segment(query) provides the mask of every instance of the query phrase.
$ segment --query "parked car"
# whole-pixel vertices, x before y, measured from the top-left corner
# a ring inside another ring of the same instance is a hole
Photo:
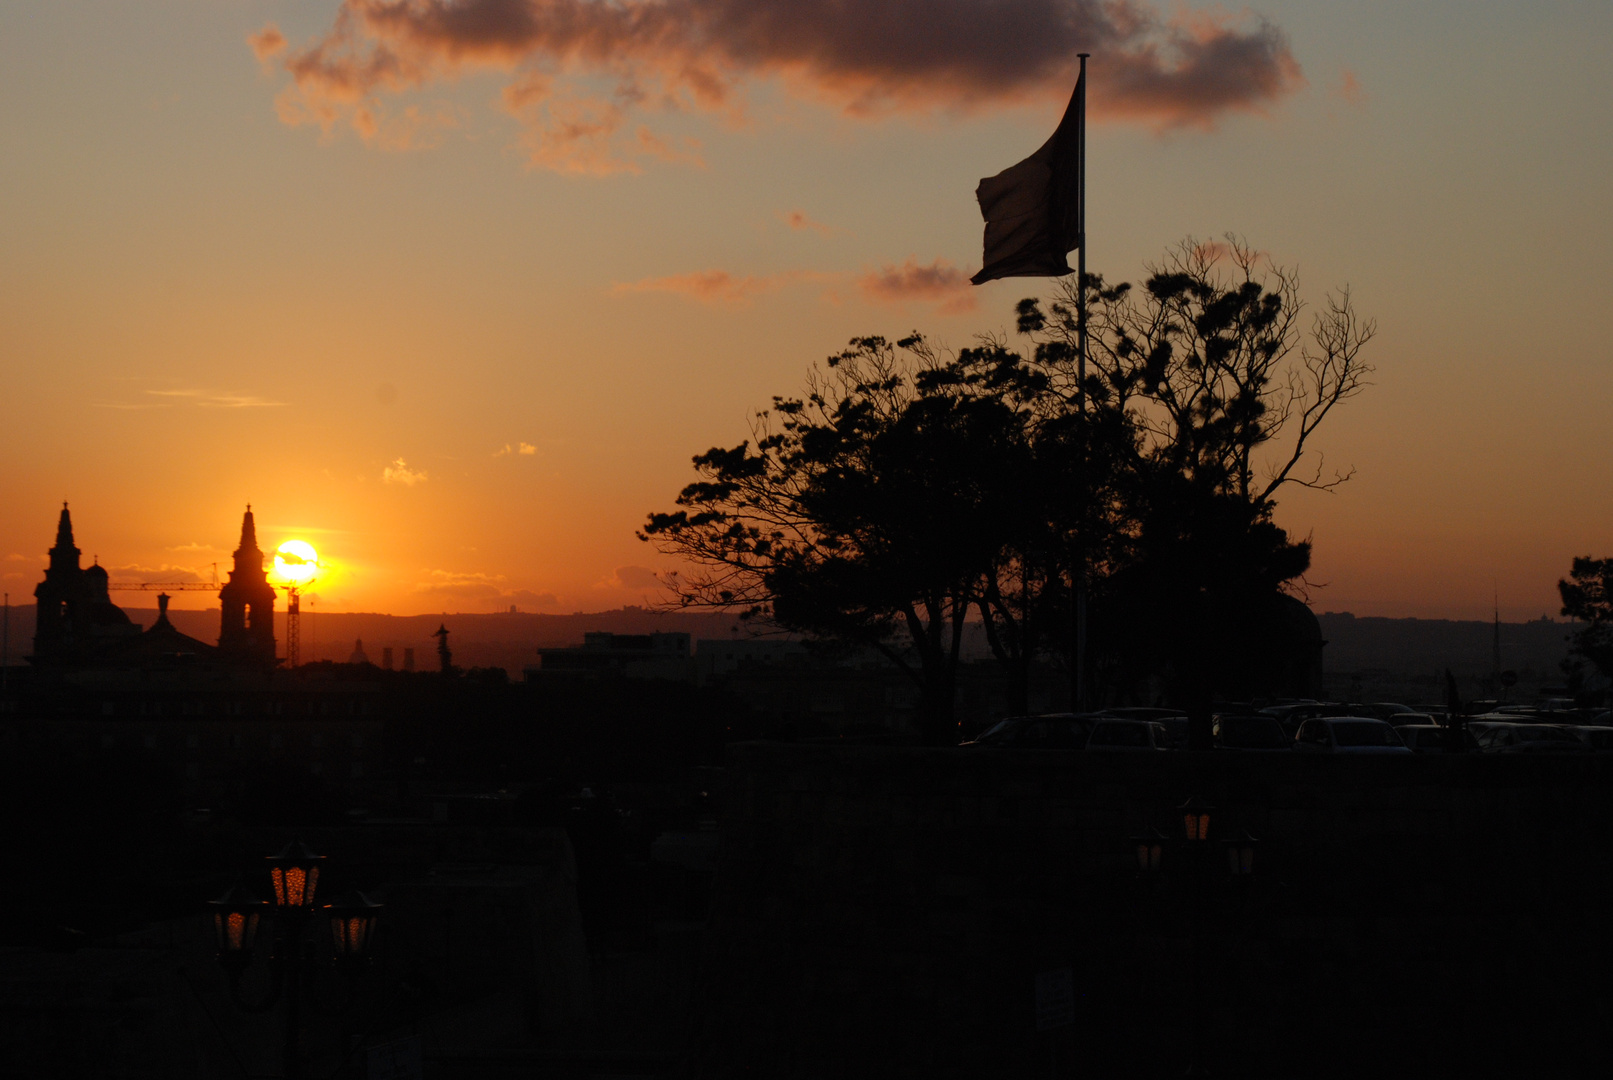
[[[1161,721],[1173,718],[1186,719],[1186,715],[1182,710],[1162,707],[1115,707],[1102,710],[1099,715],[1121,719],[1148,721]]]
[[[1154,722],[1158,723],[1165,728],[1170,744],[1171,749],[1180,750],[1188,750],[1189,740],[1189,719],[1184,715],[1174,715],[1161,718]]]
[[[1061,713],[1005,718],[988,728],[974,739],[963,742],[961,746],[1009,749],[1043,749],[1080,750],[1085,748],[1088,738],[1098,718],[1091,714]]]
[[[1436,725],[1428,725],[1398,725],[1395,729],[1405,745],[1415,753],[1446,753],[1446,729]],[[1469,750],[1477,750],[1478,746],[1471,730],[1466,732],[1466,743]]]
[[[1472,725],[1480,750],[1489,753],[1590,753],[1592,748],[1568,728],[1557,725],[1526,722],[1516,723],[1485,721]]]
[[[1285,731],[1292,737],[1304,722],[1312,718],[1349,716],[1353,713],[1349,707],[1338,703],[1328,703],[1309,702],[1297,704],[1287,704],[1267,707],[1259,710],[1261,714],[1272,716],[1280,721]]]
[[[1374,718],[1347,716],[1309,719],[1302,723],[1295,738],[1294,746],[1297,751],[1357,754],[1411,754],[1391,724]]]
[[[1408,726],[1438,726],[1434,718],[1431,714],[1420,712],[1405,712],[1393,714],[1384,718],[1388,722],[1397,729]]]
[[[1094,752],[1125,751],[1150,751],[1171,749],[1170,738],[1164,726],[1158,722],[1121,719],[1099,718],[1087,740],[1086,750]]]
[[[1212,730],[1215,748],[1219,750],[1242,751],[1276,751],[1287,752],[1292,749],[1292,741],[1275,717],[1257,714],[1216,716],[1213,721]]]
[[[1593,725],[1580,725],[1569,728],[1593,750],[1599,752],[1613,752],[1613,727]]]

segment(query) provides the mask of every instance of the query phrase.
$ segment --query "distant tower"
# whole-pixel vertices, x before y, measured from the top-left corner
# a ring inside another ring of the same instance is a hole
[[[438,639],[438,652],[441,672],[445,675],[452,674],[452,654],[448,645],[449,632],[444,624],[440,624],[439,630],[431,635]]]
[[[1494,604],[1494,610],[1492,648],[1492,678],[1496,692],[1500,690],[1502,668],[1501,653],[1501,641],[1497,592]]]
[[[220,649],[234,658],[273,666],[277,660],[273,630],[274,589],[267,582],[263,553],[257,543],[254,518],[249,503],[243,519],[240,543],[233,554],[234,562],[228,581],[220,590],[221,614]]]
[[[55,544],[49,551],[49,562],[44,579],[36,588],[36,631],[33,651],[37,659],[52,659],[71,651],[77,643],[84,618],[84,608],[91,599],[80,563],[81,552],[75,545],[68,504],[64,501],[60,512]]]
[[[356,639],[353,651],[348,659],[348,664],[367,664],[370,662],[363,648],[362,639]]]
[[[392,671],[394,666],[394,652],[391,646],[383,647],[382,654],[382,666],[383,670]]]
[[[45,578],[36,588],[36,631],[32,660],[36,665],[87,660],[109,640],[140,632],[121,610],[110,602],[107,571],[97,564],[85,569],[80,566],[81,551],[75,545],[70,513],[65,501],[59,517],[55,544],[50,550]]]
[[[413,672],[415,669],[415,653],[413,647],[405,647],[403,658],[403,670],[407,672]]]

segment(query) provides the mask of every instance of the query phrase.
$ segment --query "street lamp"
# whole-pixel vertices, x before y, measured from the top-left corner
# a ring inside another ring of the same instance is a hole
[[[314,982],[311,966],[314,942],[304,940],[304,929],[309,923],[324,858],[297,839],[267,860],[274,902],[260,901],[239,882],[211,905],[219,962],[227,977],[231,998],[245,1012],[266,1012],[280,1006],[283,1012],[284,1076],[291,1080],[302,1076],[298,1045],[302,992]],[[320,909],[330,919],[334,956],[351,979],[369,956],[382,906],[355,892]],[[251,961],[255,938],[264,914],[273,922],[275,946],[266,957],[273,977],[263,997],[250,1001],[241,991],[242,975]]]

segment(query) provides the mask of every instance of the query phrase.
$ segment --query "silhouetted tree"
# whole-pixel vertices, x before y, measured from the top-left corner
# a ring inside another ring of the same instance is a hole
[[[880,337],[859,338],[812,375],[805,398],[775,398],[771,409],[757,415],[751,440],[730,449],[715,448],[693,459],[702,479],[680,492],[677,512],[651,514],[641,535],[694,565],[668,581],[682,605],[736,608],[790,630],[860,644],[883,654],[911,677],[921,692],[921,730],[928,741],[951,740],[956,675],[966,618],[1012,541],[1034,530],[1036,484],[1017,482],[1032,475],[1033,458],[1023,414],[1026,393],[1012,384],[1034,374],[1020,369],[1019,358],[1003,350],[976,350],[944,359],[917,335],[893,344]]]
[[[1573,558],[1570,579],[1559,580],[1558,587],[1563,606],[1561,614],[1585,623],[1573,634],[1570,653],[1589,661],[1604,677],[1613,678],[1613,558],[1596,559],[1587,556]]]
[[[1221,243],[1183,242],[1152,267],[1141,291],[1090,274],[1084,283],[1089,313],[1089,365],[1085,385],[1073,389],[1079,295],[1069,281],[1045,312],[1037,300],[1021,301],[1018,328],[1036,343],[1036,361],[1067,397],[1078,397],[1087,423],[1123,426],[1133,433],[1135,456],[1111,476],[1089,467],[1079,481],[1114,490],[1077,495],[1080,501],[1123,502],[1119,533],[1110,535],[1110,565],[1088,562],[1086,570],[1094,595],[1094,645],[1112,682],[1136,686],[1149,675],[1166,675],[1178,702],[1206,704],[1211,693],[1249,684],[1249,657],[1272,646],[1273,609],[1281,590],[1300,580],[1309,564],[1309,542],[1293,540],[1272,521],[1278,491],[1289,483],[1329,491],[1348,479],[1348,472],[1328,474],[1310,439],[1335,406],[1359,392],[1370,369],[1360,355],[1377,328],[1356,313],[1348,291],[1328,296],[1303,337],[1296,274],[1269,262],[1237,238]]]
[[[1367,371],[1359,356],[1376,329],[1356,316],[1348,293],[1329,299],[1302,342],[1295,277],[1236,241],[1223,245],[1182,244],[1152,269],[1143,290],[1086,278],[1092,340],[1086,380],[1077,377],[1073,283],[1046,308],[1033,299],[1019,304],[1019,329],[1035,346],[1028,356],[993,338],[944,356],[917,334],[897,343],[861,337],[812,374],[804,398],[779,398],[755,419],[751,441],[694,458],[701,479],[681,491],[676,512],[651,514],[641,536],[692,565],[667,581],[681,605],[737,608],[788,629],[877,649],[909,674],[921,689],[926,739],[948,741],[965,618],[981,618],[991,650],[1013,675],[1016,710],[1024,709],[1029,666],[1036,657],[1069,651],[1073,585],[1081,574],[1090,584],[1105,669],[1117,689],[1164,675],[1178,701],[1206,701],[1213,688],[1251,683],[1250,655],[1268,651],[1282,593],[1309,566],[1309,543],[1293,540],[1272,521],[1276,492],[1287,483],[1330,490],[1348,476],[1326,477],[1308,442],[1334,406],[1358,392]]]

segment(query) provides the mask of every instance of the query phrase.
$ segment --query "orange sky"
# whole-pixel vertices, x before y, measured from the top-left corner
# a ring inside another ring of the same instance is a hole
[[[859,334],[922,331],[956,346],[1011,324],[1013,303],[1042,282],[961,283],[980,260],[976,181],[1022,158],[1049,133],[1069,88],[1065,0],[1016,0],[992,33],[977,32],[973,0],[936,0],[925,37],[908,39],[910,0],[866,5],[897,32],[819,18],[819,3],[756,4],[768,33],[747,39],[722,0],[700,0],[674,34],[644,36],[585,0],[558,4],[597,21],[587,40],[562,37],[515,0],[472,28],[413,1],[389,24],[367,3],[159,0],[139,5],[73,1],[0,10],[0,357],[0,580],[15,602],[32,594],[61,499],[71,499],[81,547],[125,578],[175,578],[226,560],[249,500],[265,540],[309,539],[330,562],[317,602],[328,610],[596,610],[654,598],[658,556],[632,535],[648,510],[668,508],[696,451],[745,438],[748,412],[800,387],[806,368]],[[1090,138],[1091,267],[1122,280],[1182,236],[1235,230],[1299,271],[1309,297],[1346,282],[1379,325],[1373,386],[1320,435],[1329,461],[1358,471],[1337,495],[1290,494],[1278,520],[1315,541],[1315,606],[1364,614],[1485,617],[1495,589],[1505,618],[1555,612],[1555,583],[1574,554],[1612,554],[1613,397],[1601,311],[1613,277],[1608,47],[1613,19],[1606,5],[1439,2],[1409,10],[1290,1],[1239,16],[1129,2],[1141,30],[1089,25],[1099,123]],[[649,20],[665,5],[633,0]]]

